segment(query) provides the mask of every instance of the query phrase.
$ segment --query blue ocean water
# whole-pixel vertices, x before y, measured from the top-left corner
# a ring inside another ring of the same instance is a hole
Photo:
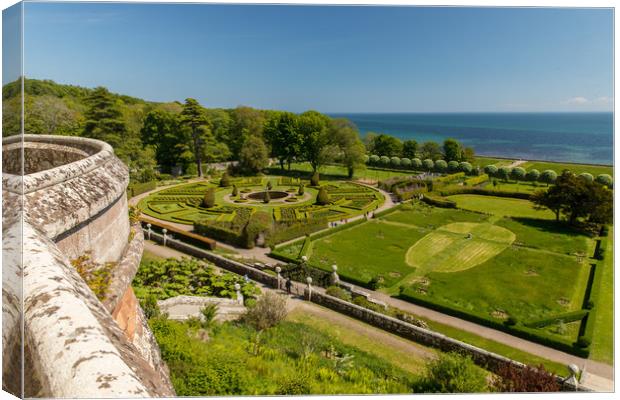
[[[613,113],[607,112],[590,113],[394,113],[383,113],[331,114],[331,116],[348,118],[357,125],[362,136],[369,132],[389,134],[404,139],[414,139],[421,142],[430,140],[440,142],[449,137],[459,140],[465,145],[473,147],[478,155],[496,156],[537,160],[558,161],[580,163],[613,164]]]

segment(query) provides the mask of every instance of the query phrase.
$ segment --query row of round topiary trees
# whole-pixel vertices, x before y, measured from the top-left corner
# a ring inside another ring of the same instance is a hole
[[[366,156],[365,161],[368,165],[386,167],[415,170],[416,171],[432,171],[444,173],[445,172],[465,172],[466,174],[470,174],[476,171],[470,162],[462,161],[464,162],[453,161],[447,162],[441,159],[433,161],[432,159],[426,159],[422,160],[418,158],[411,159],[407,158],[392,157],[373,155]]]
[[[545,170],[542,173],[536,169],[532,169],[528,171],[521,167],[516,167],[512,168],[508,167],[498,167],[494,165],[488,165],[484,167],[484,171],[487,175],[505,180],[511,179],[521,181],[526,181],[535,182],[554,183],[558,175],[555,170]],[[594,181],[606,186],[611,187],[613,183],[613,178],[607,174],[601,174],[596,177],[589,173],[585,172],[578,175],[578,176],[591,182]]]

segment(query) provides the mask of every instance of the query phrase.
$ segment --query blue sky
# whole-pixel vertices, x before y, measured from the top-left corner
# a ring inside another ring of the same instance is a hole
[[[98,4],[26,3],[25,8],[25,76],[91,87],[103,85],[114,91],[156,101],[182,100],[192,96],[208,107],[232,107],[240,105],[296,111],[315,109],[324,112],[436,112],[469,111],[592,111],[612,109],[613,83],[613,12],[609,9],[499,9],[477,8],[252,6],[161,4]]]

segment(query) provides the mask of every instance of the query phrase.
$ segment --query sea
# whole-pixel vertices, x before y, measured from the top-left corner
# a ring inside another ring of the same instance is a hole
[[[363,137],[369,132],[389,134],[404,140],[413,139],[419,142],[430,141],[442,142],[445,138],[455,138],[465,145],[473,147],[477,155],[493,156],[518,159],[613,165],[613,113],[609,112],[565,113],[353,113],[329,114],[333,117],[347,118],[357,126]]]

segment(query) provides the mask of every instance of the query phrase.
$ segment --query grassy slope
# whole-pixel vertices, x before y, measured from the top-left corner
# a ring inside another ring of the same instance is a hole
[[[614,337],[613,333],[614,329],[613,320],[614,304],[613,287],[614,283],[613,278],[614,273],[613,254],[613,227],[609,231],[609,237],[605,251],[605,261],[602,263],[605,269],[602,282],[601,297],[602,306],[598,308],[596,316],[595,327],[595,334],[593,338],[591,358],[611,364],[613,364],[613,351]]]
[[[590,173],[596,177],[599,174],[608,174],[613,176],[613,166],[605,166],[581,164],[572,164],[548,162],[529,161],[520,166],[526,170],[537,169],[541,172],[548,169],[555,170],[559,175],[565,168],[577,174],[584,172]]]
[[[488,157],[478,156],[475,158],[474,165],[480,166],[478,167],[483,168],[488,165],[495,165],[499,167],[502,166],[506,166],[511,164],[514,160],[508,159],[496,158]]]
[[[554,213],[548,210],[535,210],[532,203],[527,200],[477,195],[455,195],[446,197],[456,202],[458,207],[463,209],[480,212],[490,213],[499,216],[507,216],[546,219],[555,219]]]

